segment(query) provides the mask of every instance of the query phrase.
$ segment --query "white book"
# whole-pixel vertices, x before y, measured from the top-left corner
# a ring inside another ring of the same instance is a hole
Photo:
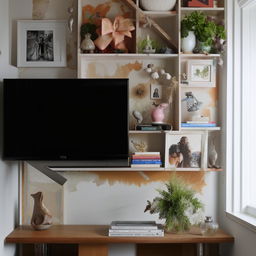
[[[160,168],[161,166],[161,164],[131,164],[131,168]]]
[[[136,152],[133,154],[138,155],[160,155],[160,152]]]
[[[164,231],[161,229],[109,229],[109,233],[147,233],[154,234]]]
[[[112,221],[111,224],[111,229],[115,229],[119,230],[123,229],[127,230],[128,229],[132,230],[145,229],[147,230],[152,229],[157,230],[158,228],[158,227],[155,221]]]
[[[164,236],[164,232],[160,232],[156,234],[146,233],[109,233],[109,236],[114,237],[162,237]]]

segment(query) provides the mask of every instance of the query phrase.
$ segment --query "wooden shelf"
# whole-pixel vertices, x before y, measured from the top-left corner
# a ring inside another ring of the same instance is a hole
[[[181,131],[187,131],[196,130],[211,131],[217,131],[221,130],[221,127],[181,127]]]
[[[193,53],[189,54],[185,54],[181,52],[180,55],[180,57],[186,58],[190,57],[201,58],[211,58],[215,57],[216,58],[222,56],[219,54],[195,54]]]
[[[214,15],[215,16],[220,14],[224,14],[225,9],[224,8],[224,7],[208,8],[204,8],[196,7],[198,8],[190,7],[181,7],[181,14],[187,14],[194,11],[200,11],[210,15]]]
[[[92,171],[99,171],[104,172],[104,171],[108,172],[123,171],[131,172],[146,171],[165,171],[165,168],[161,167],[161,168],[142,168],[120,167],[102,168],[97,168],[79,167],[73,167],[75,168],[67,167],[51,167],[50,169],[53,171],[66,171],[75,172]]]
[[[148,131],[134,130],[130,130],[129,133],[132,134],[162,134],[165,132],[160,130],[158,131]]]
[[[128,54],[124,53],[113,53],[107,54],[101,53],[85,54],[81,53],[80,52],[79,57],[86,58],[90,59],[90,58],[94,59],[99,58],[99,59],[106,58],[123,58],[127,59],[132,58],[132,59],[149,58],[154,58],[163,59],[170,58],[174,58],[178,57],[178,54],[149,54],[131,53]]]
[[[144,14],[150,16],[154,18],[158,18],[173,17],[177,15],[177,12],[175,11],[143,11]]]

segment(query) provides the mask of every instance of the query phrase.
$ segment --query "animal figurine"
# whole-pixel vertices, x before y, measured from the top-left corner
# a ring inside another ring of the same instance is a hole
[[[213,140],[212,140],[209,146],[208,155],[208,167],[210,168],[214,168],[219,169],[220,167],[216,165],[216,163],[218,156],[217,152],[215,148],[215,146]]]
[[[170,105],[167,103],[162,103],[158,105],[155,103],[152,104],[157,108],[153,109],[153,110],[151,114],[152,122],[155,123],[163,123],[165,117],[164,110]]]
[[[133,117],[136,119],[137,124],[141,124],[143,120],[143,116],[142,115],[139,111],[135,110],[132,112]]]
[[[34,198],[34,205],[33,214],[31,220],[31,226],[36,230],[45,230],[50,228],[52,224],[52,216],[49,211],[44,205],[42,201],[43,199],[43,194],[42,192],[38,192],[30,195]]]

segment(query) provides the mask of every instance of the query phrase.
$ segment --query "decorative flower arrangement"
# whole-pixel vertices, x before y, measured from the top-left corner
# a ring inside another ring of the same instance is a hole
[[[197,50],[202,52],[207,47],[209,48],[209,52],[216,53],[221,53],[224,51],[224,47],[226,36],[226,32],[224,27],[222,24],[218,24],[214,18],[215,17],[208,16],[201,12],[195,11],[190,14],[185,16],[185,17],[181,22],[181,37],[183,38],[187,37],[190,31],[194,32],[197,39],[201,44],[200,46],[204,47]]]
[[[148,201],[146,202],[148,203],[146,207],[145,212],[149,210],[151,214],[158,213],[160,219],[165,219],[165,227],[166,231],[175,231],[177,232],[189,230],[192,224],[193,225],[199,224],[203,220],[202,210],[203,206],[199,199],[195,197],[195,192],[186,185],[179,179],[177,177],[173,177],[169,182],[165,184],[167,190],[158,190],[160,196],[154,198],[152,202]]]

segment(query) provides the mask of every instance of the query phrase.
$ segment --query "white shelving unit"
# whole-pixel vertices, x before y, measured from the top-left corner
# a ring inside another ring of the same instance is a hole
[[[175,95],[171,111],[173,131],[163,132],[165,131],[144,131],[132,130],[130,127],[129,135],[131,139],[144,139],[149,141],[149,151],[160,151],[162,156],[165,156],[165,138],[167,133],[172,134],[188,132],[201,131],[207,134],[208,139],[208,133],[221,131],[221,127],[210,127],[202,128],[198,127],[184,128],[181,127],[182,117],[182,108],[181,100],[184,95],[184,90],[196,88],[197,87],[187,86],[181,83],[181,75],[184,70],[183,64],[186,60],[195,59],[213,59],[217,60],[222,56],[219,54],[182,54],[180,45],[181,43],[180,34],[180,22],[184,16],[194,11],[201,11],[209,15],[217,17],[217,19],[224,19],[225,10],[224,5],[224,0],[218,1],[219,6],[215,8],[200,8],[182,7],[182,0],[178,0],[173,11],[161,12],[145,11],[141,10],[141,13],[156,21],[158,25],[166,31],[174,43],[177,47],[176,51],[171,54],[144,54],[138,52],[138,42],[148,34],[153,39],[159,39],[160,43],[166,44],[166,41],[159,38],[159,33],[152,32],[153,28],[149,26],[143,28],[140,24],[140,15],[138,10],[132,10],[134,20],[136,29],[133,33],[134,42],[131,53],[101,53],[85,54],[80,52],[80,41],[81,43],[80,33],[78,33],[78,77],[80,78],[93,77],[89,74],[89,67],[95,71],[97,66],[107,62],[110,65],[114,63],[118,66],[126,62],[132,61],[142,63],[143,69],[147,63],[156,62],[158,66],[163,66],[171,71],[172,75],[176,76],[179,85]],[[139,168],[84,168],[75,169],[74,171],[163,171],[217,171],[221,169],[208,169],[206,164],[200,168],[181,168],[177,169],[159,168],[149,168],[145,169]],[[82,23],[82,7],[87,4],[95,5],[100,2],[104,3],[105,0],[78,0],[78,32]],[[139,0],[135,0],[131,2],[139,6]],[[120,0],[122,5],[126,5],[124,0]],[[218,77],[219,72],[217,72],[217,81],[221,80]],[[218,81],[217,87],[222,86]],[[72,172],[72,167],[68,169]],[[128,4],[129,7],[134,4]],[[216,107],[216,116],[218,111]]]

